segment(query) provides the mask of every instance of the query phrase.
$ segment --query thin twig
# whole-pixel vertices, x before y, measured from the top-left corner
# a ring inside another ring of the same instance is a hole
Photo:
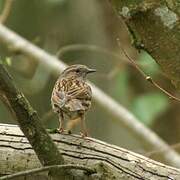
[[[162,88],[159,84],[152,79],[152,77],[148,76],[138,65],[134,60],[134,59],[131,58],[126,51],[122,46],[118,38],[117,40],[118,44],[121,49],[122,50],[124,54],[127,58],[132,64],[140,73],[146,80],[152,84],[162,92],[167,95],[170,99],[173,99],[179,102],[180,102],[180,99],[176,97],[166,90]]]
[[[99,53],[104,55],[110,58],[111,58],[112,61],[114,61],[116,70],[119,69],[120,69],[121,66],[126,64],[131,65],[132,65],[126,58],[122,57],[115,52],[112,52],[107,49],[103,47],[98,46],[93,44],[71,44],[64,46],[60,48],[56,54],[57,57],[61,59],[62,58],[64,54],[75,51],[86,51],[95,53]],[[104,77],[105,74],[101,74],[101,77]],[[108,79],[109,79],[109,77],[105,78]],[[100,74],[97,75],[100,76]]]
[[[118,61],[117,61],[119,64],[119,59],[120,60],[125,63],[129,63],[129,61],[127,61],[124,57],[124,59],[117,54],[117,53],[109,51],[108,49],[91,44],[69,44],[71,45],[67,45],[62,47],[58,50],[57,55],[58,58],[62,58],[63,55],[68,52],[75,51],[90,51],[98,53],[101,53],[107,56],[110,56],[111,58],[111,60],[117,59]]]
[[[103,47],[98,46],[93,44],[69,44],[71,45],[67,45],[60,48],[56,54],[57,57],[61,59],[63,56],[65,54],[69,52],[76,51],[92,51],[94,53],[100,53],[111,58],[112,61],[114,61],[115,68],[108,74],[109,75],[105,74],[109,77],[105,78],[109,80],[111,79],[113,75],[119,71],[123,64],[124,65],[128,65],[132,66],[132,63],[127,60],[126,58],[122,57],[117,53],[116,52],[112,52],[109,50]],[[101,74],[101,77],[104,77],[104,74]],[[100,74],[96,75],[99,76],[99,75]]]
[[[0,16],[0,23],[4,24],[7,19],[8,18],[11,11],[12,6],[13,2],[13,0],[6,0],[5,3],[4,7]]]
[[[112,70],[107,74],[106,75],[106,76],[108,80],[112,80],[112,78],[116,76],[120,71],[121,70],[120,67],[114,66],[116,67],[112,68]]]
[[[150,156],[157,154],[164,153],[169,150],[167,149],[159,149],[157,150],[153,150],[149,152],[144,153],[145,156],[148,157],[152,157]],[[180,143],[178,143],[170,145],[171,148],[175,150],[176,149],[180,148]]]
[[[8,180],[13,179],[19,177],[30,175],[31,175],[42,172],[47,171],[53,170],[56,169],[56,170],[61,169],[73,169],[86,171],[89,175],[90,174],[96,173],[96,171],[92,169],[85,166],[80,165],[76,165],[68,164],[66,165],[57,165],[47,166],[39,168],[31,169],[32,170],[27,170],[20,172],[9,175],[4,176],[0,177],[0,180]]]

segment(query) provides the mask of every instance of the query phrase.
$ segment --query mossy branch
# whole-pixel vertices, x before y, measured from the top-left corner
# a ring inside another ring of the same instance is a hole
[[[44,166],[48,165],[52,165],[63,164],[64,160],[58,149],[52,140],[41,123],[37,114],[37,113],[31,106],[27,100],[24,96],[17,88],[14,83],[12,78],[4,67],[2,63],[0,63],[0,94],[2,98],[6,98],[6,101],[8,101],[9,107],[15,116],[18,122],[20,127],[24,134],[26,136],[34,150],[42,165]]]
[[[122,17],[127,26],[132,37],[133,42],[134,46],[138,49],[143,49],[147,51],[155,60],[158,63],[165,74],[173,83],[180,91],[180,60],[179,62],[180,54],[180,33],[179,29],[180,25],[180,8],[178,0],[173,1],[161,0],[141,0],[143,1],[137,0],[110,0],[110,2],[114,8],[117,13],[117,15]]]

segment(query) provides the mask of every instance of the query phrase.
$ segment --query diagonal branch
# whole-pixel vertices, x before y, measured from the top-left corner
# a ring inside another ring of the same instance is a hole
[[[24,96],[17,88],[13,82],[13,81],[12,77],[8,74],[1,61],[0,66],[0,91],[1,97],[5,99],[8,103],[9,108],[11,108],[11,110],[15,116],[18,122],[20,127],[24,134],[27,138],[32,146],[42,165],[45,166],[47,165],[62,164],[64,163],[64,160],[58,149],[45,129],[41,123],[38,116],[36,111],[32,108],[27,100]]]
[[[93,97],[97,104],[103,108],[123,125],[150,150],[155,149],[167,149],[166,153],[162,154],[165,161],[174,166],[180,167],[180,158],[178,154],[167,145],[165,141],[164,141],[152,131],[146,127],[131,113],[125,108],[106,94],[101,90],[91,83],[92,88],[93,92]],[[50,68],[55,72],[59,74],[66,66],[61,60],[59,60],[54,56],[47,53],[38,47],[32,44],[28,41],[18,35],[3,25],[0,25],[0,42],[4,44],[8,47],[14,50],[19,51],[25,55],[35,59],[38,61],[43,63],[45,68]]]
[[[5,2],[4,7],[0,16],[0,23],[2,23],[2,24],[6,22],[7,18],[8,18],[12,7],[13,1],[14,0],[5,0]]]

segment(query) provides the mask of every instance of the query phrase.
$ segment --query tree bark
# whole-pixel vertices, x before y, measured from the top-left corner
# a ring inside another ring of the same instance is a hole
[[[170,79],[177,88],[180,89],[180,60],[179,62],[180,54],[180,30],[179,32],[180,22],[179,20],[180,16],[180,5],[179,1],[175,0],[176,1],[160,0],[110,0],[118,15],[122,17],[128,28],[130,33],[132,36],[134,45],[139,49],[145,49],[156,61],[160,66],[164,72],[166,76]]]
[[[66,163],[71,164],[85,165],[89,167],[95,168],[97,172],[94,176],[89,177],[84,174],[84,179],[100,179],[104,180],[108,179],[127,180],[141,179],[150,180],[171,180],[180,179],[180,170],[160,163],[140,155],[119,147],[91,138],[84,139],[79,136],[75,135],[71,135],[51,134],[52,139],[57,145]],[[21,131],[18,126],[14,125],[0,124],[0,175],[10,174],[28,169],[36,168],[41,166],[31,146],[26,139]],[[36,179],[37,178],[48,179],[47,174],[32,175],[31,178]]]

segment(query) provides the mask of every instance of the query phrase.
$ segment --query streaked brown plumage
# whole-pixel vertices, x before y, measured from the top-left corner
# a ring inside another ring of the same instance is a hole
[[[93,69],[91,69],[84,65],[72,65],[65,69],[60,76],[57,81],[54,87],[52,94],[51,101],[52,107],[54,112],[58,113],[60,125],[59,126],[59,131],[61,134],[64,130],[64,119],[65,117],[69,119],[67,126],[68,133],[80,120],[82,133],[83,136],[87,136],[87,131],[85,125],[85,115],[86,111],[90,108],[91,104],[92,94],[90,86],[87,84],[86,79],[87,74],[96,71]]]

